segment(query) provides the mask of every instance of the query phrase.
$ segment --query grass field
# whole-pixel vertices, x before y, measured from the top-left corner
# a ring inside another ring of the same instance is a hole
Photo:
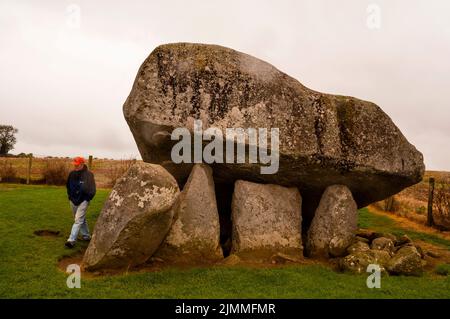
[[[156,272],[143,272],[95,278],[82,278],[81,289],[69,289],[66,285],[67,275],[57,267],[59,259],[64,255],[77,253],[83,245],[72,251],[65,249],[63,245],[70,230],[72,220],[64,188],[59,187],[0,184],[0,298],[7,298],[450,298],[450,277],[427,273],[422,277],[383,277],[380,289],[370,289],[366,287],[366,276],[337,273],[322,265],[289,266],[277,268],[211,267],[207,268],[179,269],[172,268]],[[360,211],[360,226],[368,228],[396,233],[405,232],[387,217],[381,218],[364,209]],[[91,230],[109,192],[107,189],[100,189],[89,209],[88,220]],[[407,232],[411,237],[434,243],[450,249],[450,242],[436,236],[414,232]],[[33,232],[41,229],[60,230],[62,235],[56,237],[38,237]]]
[[[438,212],[436,196],[437,198],[437,193],[443,189],[450,197],[450,172],[440,171],[426,171],[421,182],[405,189],[393,196],[394,202],[390,212],[399,216],[405,217],[418,223],[425,225],[427,222],[427,211],[429,191],[429,179],[434,177],[435,181],[433,216],[438,225],[448,227],[449,221],[445,222],[444,220],[450,220],[448,214],[441,216]],[[379,209],[385,209],[384,200],[376,204]]]

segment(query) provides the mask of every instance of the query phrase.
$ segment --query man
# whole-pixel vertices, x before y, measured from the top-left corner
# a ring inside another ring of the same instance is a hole
[[[95,179],[93,173],[88,170],[83,157],[75,157],[72,163],[74,166],[74,170],[69,173],[66,186],[71,208],[74,216],[74,223],[72,227],[71,233],[65,245],[67,248],[73,248],[80,232],[83,240],[88,242],[91,238],[86,220],[86,214],[89,203],[95,195],[96,191]]]

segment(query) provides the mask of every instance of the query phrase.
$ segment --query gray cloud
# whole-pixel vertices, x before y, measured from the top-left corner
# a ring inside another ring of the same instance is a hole
[[[364,1],[358,0],[338,1],[188,1],[129,1],[116,4],[109,1],[7,1],[0,2],[0,122],[13,124],[21,130],[15,152],[32,152],[36,154],[68,155],[93,153],[97,156],[128,157],[139,154],[122,114],[122,105],[128,95],[139,65],[158,44],[183,41],[213,43],[228,46],[266,60],[311,88],[325,92],[354,96],[375,102],[389,115],[413,144],[423,152],[428,169],[450,170],[449,126],[450,96],[447,92],[450,81],[450,22],[448,15],[450,5],[449,1]],[[373,31],[366,26],[367,5],[376,3],[381,10],[381,28]],[[78,29],[68,26],[66,8],[71,2],[81,7],[81,23]]]

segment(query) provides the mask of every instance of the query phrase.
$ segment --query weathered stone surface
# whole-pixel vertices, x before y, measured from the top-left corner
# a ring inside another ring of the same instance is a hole
[[[367,250],[365,251],[358,251],[347,256],[341,259],[339,265],[341,270],[346,271],[357,273],[365,273],[369,264],[375,264],[380,266],[383,272],[385,265],[389,262],[390,256],[388,252],[381,250]]]
[[[368,241],[370,240],[364,237],[358,236],[357,237],[356,235],[355,240],[361,242],[368,244],[369,244],[370,241]]]
[[[376,233],[372,231],[365,229],[358,229],[357,233],[356,234],[357,237],[361,237],[367,239],[369,243],[370,242],[374,239],[377,238]]]
[[[356,242],[350,245],[347,249],[347,253],[349,254],[353,254],[357,252],[362,252],[370,250],[370,248],[368,244],[361,241],[356,241]]]
[[[196,263],[212,262],[223,259],[223,255],[219,240],[220,236],[220,232],[219,217],[216,202],[214,183],[212,175],[212,169],[206,165],[202,164],[196,164],[193,168],[188,180],[181,193],[175,207],[175,212],[174,221],[165,240],[155,255],[167,262]]]
[[[423,271],[422,266],[421,255],[414,246],[410,245],[406,245],[399,249],[396,253],[390,260],[386,267],[389,273],[403,275],[413,275],[417,276],[421,275]]]
[[[382,250],[384,250],[391,254],[393,254],[394,250],[394,243],[391,239],[384,237],[381,237],[374,239],[371,244],[371,249]]]
[[[357,207],[350,191],[345,185],[334,185],[327,188],[323,194],[307,234],[306,251],[309,256],[316,257],[323,257],[327,258],[333,256],[337,257],[345,254],[346,250],[353,242],[357,228]]]
[[[238,180],[235,184],[235,188],[232,201],[232,221],[233,225],[232,234],[232,253],[249,256],[255,256],[260,253],[267,253],[268,257],[278,252],[301,256],[302,251],[301,234],[301,197],[297,188],[288,188],[276,185],[266,184],[258,184],[246,181]]]
[[[179,194],[179,190],[176,180],[162,166],[146,163],[136,162],[125,175],[118,180],[103,208],[95,226],[93,236],[84,256],[83,263],[85,268],[89,270],[104,268],[119,268],[138,265],[145,262],[154,252],[164,239],[171,225],[173,216],[173,206]]]
[[[325,188],[335,184],[347,185],[359,207],[385,198],[421,180],[424,171],[423,156],[410,144],[388,116],[376,104],[351,97],[326,94],[311,90],[273,66],[249,55],[216,45],[179,43],[159,46],[150,55],[141,66],[130,94],[124,105],[124,113],[144,161],[162,164],[181,182],[187,178],[192,165],[176,165],[171,162],[170,153],[174,141],[170,141],[170,134],[175,127],[186,127],[192,130],[193,119],[202,119],[204,129],[209,127],[274,128],[280,128],[280,168],[277,174],[261,175],[259,164],[217,164],[213,166],[216,182],[223,180],[228,182],[240,179],[298,187],[306,200],[304,215],[310,220]]]
[[[419,254],[422,259],[425,258],[425,254],[421,246],[420,246],[416,244],[416,245],[413,246],[417,249],[417,250]]]
[[[382,237],[387,238],[391,240],[395,243],[397,241],[397,237],[394,235],[390,233],[387,233],[378,232],[374,233],[374,239],[377,238],[378,238]]]
[[[405,235],[400,236],[395,242],[395,246],[401,246],[405,244],[412,243],[412,240],[408,237],[410,236],[408,236],[404,234]]]

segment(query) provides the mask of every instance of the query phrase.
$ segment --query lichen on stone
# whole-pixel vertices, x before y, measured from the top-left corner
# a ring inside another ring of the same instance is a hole
[[[176,196],[177,190],[172,187],[161,187],[156,185],[152,185],[152,188],[145,188],[142,195],[136,192],[132,192],[126,196],[130,198],[132,197],[136,198],[138,202],[137,206],[141,208],[145,207],[148,202],[151,205],[149,209],[153,209],[157,207],[163,207],[172,205]]]
[[[120,207],[124,199],[124,197],[121,197],[116,190],[112,190],[110,194],[109,200],[113,202],[114,202],[115,206]]]

